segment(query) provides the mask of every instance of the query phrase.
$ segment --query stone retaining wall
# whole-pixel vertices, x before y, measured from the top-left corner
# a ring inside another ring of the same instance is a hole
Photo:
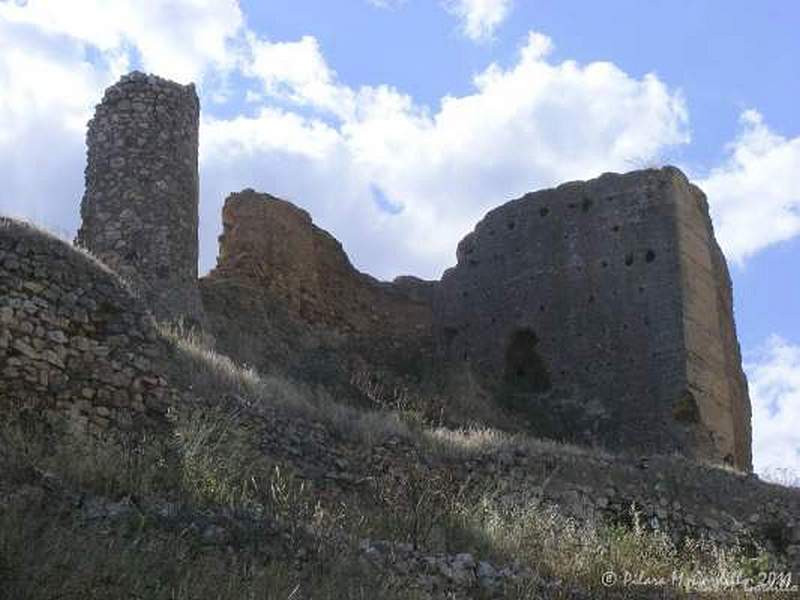
[[[115,274],[92,258],[60,240],[23,223],[0,217],[0,410],[27,407],[42,411],[48,416],[60,419],[67,415],[71,425],[97,432],[113,426],[126,429],[138,424],[162,422],[171,392],[163,375],[162,366],[169,353],[166,343],[158,337],[153,318],[142,302],[132,295]]]

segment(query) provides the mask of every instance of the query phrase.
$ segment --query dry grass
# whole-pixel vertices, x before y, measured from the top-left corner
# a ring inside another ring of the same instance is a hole
[[[244,540],[228,549],[224,544],[210,545],[186,528],[172,529],[142,509],[133,517],[90,527],[81,519],[81,507],[65,508],[63,496],[33,502],[0,499],[0,585],[9,598],[153,598],[157,599],[280,598],[415,598],[406,576],[394,572],[379,577],[359,559],[358,542],[362,538],[408,541],[425,552],[467,552],[500,565],[515,561],[529,568],[536,576],[520,579],[506,598],[536,598],[541,576],[598,595],[606,592],[601,576],[609,571],[641,581],[723,581],[764,568],[766,564],[746,560],[740,551],[724,549],[703,540],[675,545],[665,533],[646,530],[633,510],[629,527],[575,521],[538,502],[508,507],[491,486],[468,494],[463,481],[412,462],[407,468],[376,480],[373,499],[324,505],[311,485],[266,459],[259,450],[257,440],[238,411],[197,405],[172,414],[174,432],[169,438],[117,437],[92,442],[37,428],[33,420],[4,421],[0,434],[0,489],[26,489],[51,485],[93,496],[137,498],[140,504],[167,498],[182,505],[184,512],[201,521],[208,514],[247,515],[247,523],[270,522],[281,524],[281,556],[266,556],[258,551],[260,541]],[[630,588],[631,594],[665,586],[639,586]],[[299,550],[307,556],[301,571],[295,557]],[[736,590],[729,590],[724,597],[735,597]]]
[[[310,388],[278,376],[260,374],[252,368],[240,366],[229,358],[214,351],[209,341],[197,333],[177,325],[162,325],[161,332],[178,350],[176,357],[177,377],[200,395],[209,398],[218,398],[233,394],[239,401],[255,411],[262,407],[268,407],[325,423],[342,436],[367,445],[393,437],[400,437],[412,441],[435,455],[456,459],[468,458],[476,455],[518,450],[529,452],[555,452],[574,455],[591,455],[609,458],[610,454],[598,448],[588,448],[506,432],[486,426],[475,426],[459,429],[431,426],[428,420],[405,405],[392,405],[383,410],[365,411],[337,403],[323,390]]]
[[[747,558],[739,548],[726,549],[704,540],[687,540],[677,546],[665,532],[645,530],[634,508],[628,526],[611,526],[590,520],[577,522],[534,499],[525,505],[504,503],[500,487],[469,488],[452,476],[411,461],[400,470],[377,478],[368,495],[323,502],[312,485],[264,456],[244,414],[264,406],[323,421],[345,436],[369,444],[388,435],[401,436],[431,451],[453,458],[523,449],[538,452],[595,452],[484,429],[457,431],[410,426],[397,413],[363,412],[340,406],[320,392],[239,367],[185,331],[165,331],[176,348],[175,366],[201,396],[214,401],[179,407],[171,413],[172,432],[161,436],[131,434],[91,440],[48,430],[23,411],[0,425],[0,598],[152,598],[157,600],[260,598],[421,598],[409,584],[409,575],[376,572],[363,563],[357,546],[362,538],[409,542],[424,552],[467,553],[499,565],[518,562],[534,575],[520,579],[506,593],[507,598],[538,598],[542,577],[571,587],[599,597],[610,591],[602,584],[603,575],[612,570],[621,580],[628,574],[637,584],[610,590],[617,597],[637,597],[666,590],[688,597],[675,581],[723,582],[765,570],[768,557]],[[191,523],[217,515],[247,523],[250,533],[232,542],[211,544],[190,527],[175,527],[153,516],[146,506],[166,500],[178,504]],[[132,517],[87,524],[81,504],[69,498],[82,497],[135,498],[140,507]],[[261,540],[258,526],[275,522],[281,532],[276,540]],[[46,490],[32,496],[3,494],[3,490]],[[737,597],[738,590],[725,590],[723,597]],[[279,546],[277,557],[263,548]]]

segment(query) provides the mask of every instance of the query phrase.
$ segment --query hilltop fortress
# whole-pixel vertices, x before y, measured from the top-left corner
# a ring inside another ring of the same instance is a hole
[[[725,260],[716,242],[704,194],[675,167],[614,174],[532,193],[493,209],[457,247],[458,263],[435,282],[405,276],[386,283],[354,270],[338,240],[313,224],[309,214],[289,202],[248,189],[226,198],[217,268],[197,279],[198,170],[197,157],[199,104],[193,87],[134,72],[108,89],[89,126],[86,186],[77,241],[125,279],[159,320],[183,319],[211,333],[219,351],[260,370],[284,372],[354,402],[402,403],[429,395],[440,399],[444,413],[460,411],[469,392],[483,408],[474,417],[497,411],[539,436],[633,452],[674,453],[751,470],[750,403],[734,325],[731,285]],[[89,384],[52,389],[47,373],[71,368],[68,359],[57,365],[42,359],[32,331],[0,343],[0,357],[16,361],[3,380],[19,393],[52,394],[63,404],[78,399],[97,414],[97,402],[139,403],[142,395],[158,400],[168,393],[158,374],[127,373],[123,365],[97,391]],[[124,352],[140,354],[129,339],[119,341],[120,356],[108,368],[124,364]],[[137,313],[136,326],[142,339],[152,340],[149,327]],[[20,307],[33,291],[20,285],[14,289]],[[144,356],[148,372],[158,361],[159,349]],[[103,333],[102,327],[88,324],[84,338]],[[10,281],[8,262],[2,262],[0,281]],[[7,258],[20,251],[8,243],[1,249]],[[101,287],[106,295],[118,294],[108,285]],[[78,308],[65,319],[81,319]]]

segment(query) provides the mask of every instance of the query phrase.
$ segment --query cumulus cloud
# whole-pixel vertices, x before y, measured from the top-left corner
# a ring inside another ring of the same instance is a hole
[[[254,116],[204,121],[202,161],[204,180],[223,176],[220,164],[233,164],[247,174],[247,184],[295,198],[344,240],[356,263],[383,277],[405,272],[434,277],[453,261],[456,243],[490,207],[531,190],[571,179],[594,176],[606,170],[624,170],[631,158],[656,156],[666,147],[687,142],[689,137],[684,99],[652,74],[636,80],[611,63],[550,62],[551,39],[533,32],[524,42],[513,65],[505,68],[493,64],[475,76],[471,94],[444,97],[436,109],[416,103],[413,97],[388,85],[353,88],[339,81],[313,37],[281,44],[256,39],[247,72],[260,83],[258,91],[268,106],[269,101],[290,102],[280,110],[264,109]],[[210,265],[214,252],[206,250],[204,268]],[[209,231],[202,234],[212,241],[217,233]]]
[[[248,33],[247,37],[250,57],[243,65],[244,74],[260,80],[265,94],[273,97],[311,106],[343,116],[352,111],[352,92],[347,88],[336,83],[336,74],[328,65],[323,56],[316,38],[307,35],[295,42],[272,42],[260,39],[254,33]]]
[[[3,190],[0,194],[0,209],[4,213],[27,218],[66,234],[77,226],[77,209],[83,186],[85,124],[90,115],[90,109],[108,82],[106,75],[87,61],[82,47],[64,39],[53,39],[36,31],[21,30],[0,19],[0,179],[3,183]]]
[[[459,19],[462,33],[473,41],[480,42],[490,40],[499,26],[504,22],[511,12],[514,0],[444,0],[444,5],[447,10]]]
[[[145,3],[128,0],[112,3],[97,0],[30,0],[26,2],[0,2],[0,178],[3,182],[0,209],[4,214],[30,218],[70,237],[78,225],[78,208],[83,189],[85,125],[104,90],[137,62],[145,69],[182,81],[210,79],[219,89],[212,94],[218,98],[226,71],[235,67],[240,58],[231,45],[240,34],[242,15],[235,0],[155,0]]]
[[[790,476],[780,478],[785,481],[792,480],[800,484],[800,430],[797,426],[800,421],[800,346],[794,345],[777,336],[773,336],[747,359],[745,366],[748,375],[753,411],[753,441],[754,467],[757,472],[773,478],[782,473]]]
[[[10,24],[34,26],[41,32],[57,36],[64,36],[91,46],[109,57],[115,57],[123,63],[129,63],[135,52],[145,69],[185,83],[202,78],[209,68],[230,68],[234,62],[229,43],[242,27],[243,17],[237,0],[151,0],[147,2],[132,0],[120,0],[112,3],[102,0],[29,0],[23,3],[10,2],[0,3],[0,19]]]
[[[729,260],[741,264],[749,257],[770,245],[793,238],[800,233],[800,137],[786,138],[772,131],[765,123],[761,114],[754,110],[747,110],[740,116],[741,130],[738,136],[728,147],[728,155],[724,163],[699,182],[709,198],[717,236]]]

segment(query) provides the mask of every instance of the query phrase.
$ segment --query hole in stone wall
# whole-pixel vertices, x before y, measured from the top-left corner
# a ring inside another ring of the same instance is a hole
[[[545,305],[540,305],[539,310],[541,312],[545,312],[546,308]]]
[[[478,260],[474,259],[469,259],[468,264],[472,267],[474,267],[478,266],[479,262]]]
[[[593,204],[593,203],[592,199],[588,197],[584,197],[582,201],[581,207],[583,212],[586,213],[589,211]]]
[[[593,295],[591,295],[588,300],[588,304],[589,303],[591,304],[595,302],[595,296]]]
[[[541,207],[539,213],[541,217],[543,217],[547,216],[549,213],[549,208],[547,207]]]
[[[443,335],[445,344],[448,348],[451,345],[455,338],[458,334],[458,329],[451,327],[445,327],[443,330]]]
[[[655,260],[656,256],[654,250],[650,249],[648,249],[645,256],[645,259],[647,263],[651,263]]]
[[[699,422],[700,418],[699,409],[695,398],[691,391],[686,390],[674,403],[672,412],[674,419],[679,422],[686,424],[691,424]]]
[[[608,262],[606,260],[602,260],[601,263],[602,268],[607,268],[608,266]]]
[[[544,362],[536,350],[539,338],[529,329],[522,329],[514,332],[510,338],[506,351],[504,380],[516,390],[528,392],[545,392],[551,388],[550,377]]]
[[[620,227],[619,225],[615,225],[612,227],[612,231],[614,232],[618,232],[620,231]]]
[[[513,230],[515,227],[515,223],[514,221],[510,221],[507,223],[507,227],[509,230]]]
[[[634,261],[634,257],[633,253],[628,253],[625,258],[625,264],[626,266],[630,266],[632,265]]]

